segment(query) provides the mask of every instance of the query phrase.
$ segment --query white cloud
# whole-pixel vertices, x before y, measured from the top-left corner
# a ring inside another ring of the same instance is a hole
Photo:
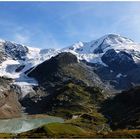
[[[14,40],[19,43],[25,44],[28,43],[29,39],[29,36],[22,34],[16,33],[14,36]]]
[[[37,47],[48,48],[54,48],[58,49],[64,47],[63,45],[59,43],[55,37],[54,37],[52,33],[48,32],[43,33],[42,31],[41,35],[42,33],[41,43],[40,41],[40,46]]]

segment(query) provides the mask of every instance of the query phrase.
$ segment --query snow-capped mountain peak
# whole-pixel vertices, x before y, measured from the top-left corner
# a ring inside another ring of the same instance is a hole
[[[0,38],[0,43],[5,43],[7,41]]]
[[[128,54],[132,54],[135,58],[136,61],[138,61],[138,55],[136,59],[135,54],[138,54],[139,51],[140,53],[140,45],[136,43],[130,39],[117,34],[108,34],[96,40],[94,40],[90,42],[82,42],[76,43],[73,45],[69,47],[65,48],[60,51],[63,51],[70,52],[76,55],[79,59],[80,60],[85,60],[92,63],[99,63],[105,65],[102,61],[101,58],[107,51],[112,49],[117,53],[121,52],[119,51],[124,51],[128,53]]]
[[[93,43],[92,47],[94,48],[94,52],[97,53],[102,53],[108,50],[109,49],[121,50],[124,49],[136,49],[132,46],[135,45],[136,45],[132,40],[125,37],[120,36],[120,35],[113,34],[110,34],[106,35],[98,39]]]
[[[82,53],[86,54],[93,53],[97,54],[98,53],[102,53],[108,50],[109,49],[113,49],[117,50],[121,49],[120,50],[124,49],[128,50],[126,49],[132,49],[137,50],[139,49],[135,46],[138,45],[132,41],[132,40],[125,37],[120,36],[122,35],[112,34],[108,34],[96,40],[94,40],[90,42],[80,42],[76,43],[73,45],[64,49],[64,50],[68,50],[77,52],[78,53]]]
[[[18,44],[8,41],[2,40],[0,41],[1,51],[0,51],[3,56],[1,54],[1,62],[3,61],[10,60],[17,61],[16,64],[18,63],[20,64],[16,67],[24,66],[24,68],[20,71],[24,72],[32,67],[36,66],[46,60],[51,58],[53,56],[57,55],[58,53],[65,52],[70,52],[77,56],[79,60],[85,60],[88,62],[95,63],[99,63],[105,65],[102,61],[101,58],[107,51],[112,49],[117,53],[121,51],[124,51],[134,56],[135,60],[139,61],[138,60],[139,58],[140,46],[132,41],[132,40],[125,37],[120,36],[122,35],[112,34],[108,34],[96,40],[94,40],[90,42],[82,42],[80,41],[70,46],[59,50],[53,49],[45,49],[33,48]],[[6,63],[4,62],[6,65],[7,63],[6,61]]]
[[[38,48],[34,48],[23,45],[8,41],[2,40],[0,42],[0,76],[3,77],[7,77],[13,79],[14,82],[12,83],[14,84],[21,88],[21,92],[24,91],[24,95],[21,96],[25,96],[27,93],[32,91],[32,87],[33,85],[37,85],[37,81],[34,79],[30,78],[26,76],[25,72],[33,67],[34,67],[46,60],[57,54],[57,51],[54,49],[48,49],[42,50]]]
[[[25,74],[26,71],[34,67],[34,68],[38,66],[41,63],[62,52],[70,52],[77,56],[78,60],[83,60],[90,63],[93,63],[101,65],[105,67],[110,67],[114,70],[115,68],[114,63],[127,67],[129,62],[130,64],[131,62],[131,68],[136,66],[135,63],[140,63],[140,45],[136,43],[135,44],[132,40],[122,36],[114,34],[108,34],[96,40],[94,40],[90,42],[80,42],[80,41],[68,47],[59,50],[53,49],[45,49],[33,48],[8,41],[1,40],[0,43],[0,76],[5,76],[14,79],[16,84],[21,86],[22,85],[26,86],[27,85],[33,85],[37,83],[37,82],[33,80],[28,78]],[[123,69],[124,72],[128,69]]]
[[[99,39],[100,40],[106,41],[106,43],[111,44],[124,44],[122,43],[127,44],[133,44],[134,42],[130,39],[122,36],[118,34],[108,34],[104,36]]]
[[[83,42],[80,41],[76,43],[70,47],[68,48],[71,50],[75,51],[79,49],[84,46]]]

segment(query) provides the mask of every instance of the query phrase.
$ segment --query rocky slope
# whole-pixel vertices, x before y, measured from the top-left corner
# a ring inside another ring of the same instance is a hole
[[[29,77],[34,77],[39,83],[44,84],[46,83],[44,82],[53,82],[53,83],[57,82],[57,85],[60,81],[62,83],[67,81],[70,79],[80,80],[85,82],[86,84],[90,86],[92,85],[103,86],[103,84],[96,74],[91,70],[93,69],[87,66],[83,63],[82,62],[78,62],[78,60],[76,56],[68,52],[64,52],[59,54],[55,57],[53,57],[49,60],[42,63],[35,68],[32,69],[27,72]]]
[[[17,94],[13,91],[11,90],[10,85],[9,85],[11,81],[7,79],[1,78],[0,79],[0,118],[7,118],[20,117],[22,113],[22,108],[18,100],[18,98]]]
[[[139,77],[137,74],[140,68],[139,66],[140,60],[140,45],[125,37],[118,35],[113,34],[109,34],[102,37],[94,41],[88,42],[89,43],[80,42],[71,46],[67,48],[63,49],[63,51],[68,51],[74,54],[78,57],[78,59],[83,61],[94,68],[94,72],[100,77],[102,81],[106,82],[114,87],[114,89],[119,90],[125,90],[130,88],[134,85],[140,84],[139,83]],[[132,78],[134,73],[134,78]]]
[[[31,113],[42,112],[47,112],[53,108],[54,107],[66,108],[67,109],[66,107],[67,106],[71,107],[69,106],[74,106],[73,103],[77,106],[78,106],[85,109],[86,103],[90,100],[90,96],[96,96],[96,97],[100,96],[102,100],[106,98],[110,95],[106,93],[107,89],[97,75],[93,72],[91,68],[87,66],[83,63],[82,62],[78,62],[78,60],[74,54],[68,53],[63,53],[59,54],[55,57],[52,57],[51,59],[44,62],[39,65],[35,68],[31,69],[28,72],[27,70],[28,76],[33,77],[37,80],[39,85],[36,89],[37,92],[39,96],[34,96],[31,98],[30,96],[26,96],[25,98],[21,100],[22,106],[26,107],[26,111]],[[84,104],[80,105],[78,98],[82,100],[83,100]],[[97,95],[91,95],[89,94],[94,94],[94,92],[100,93]],[[102,86],[103,90],[100,89]],[[66,104],[66,106],[63,104],[67,103]],[[89,99],[87,98],[89,95]],[[87,92],[87,95],[83,95],[86,94]]]

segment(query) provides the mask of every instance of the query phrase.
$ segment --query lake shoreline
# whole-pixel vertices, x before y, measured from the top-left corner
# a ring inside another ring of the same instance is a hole
[[[36,115],[28,115],[17,118],[7,119],[0,119],[0,133],[20,133],[35,129],[36,128],[37,128],[46,124],[60,122],[58,123],[63,123],[64,121],[65,120],[59,117],[51,116],[44,114],[38,114]]]

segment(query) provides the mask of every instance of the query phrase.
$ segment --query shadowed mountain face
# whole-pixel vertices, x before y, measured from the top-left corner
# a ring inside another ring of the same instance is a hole
[[[19,59],[20,60],[24,59],[24,58],[28,52],[28,48],[19,44],[12,43],[7,41],[7,42],[4,43],[5,52],[11,57],[14,59]]]
[[[61,71],[64,67],[68,65],[72,65],[76,63],[78,63],[77,57],[70,53],[62,53],[58,55],[57,56],[50,59],[51,60],[46,61],[39,65],[35,68],[31,69],[31,72],[29,72],[28,76],[31,76],[35,78],[40,82],[51,81],[51,80],[54,81],[59,81],[59,78],[64,78],[60,76],[62,72]]]
[[[85,113],[88,116],[92,118],[94,115],[96,116],[98,112],[95,106],[99,104],[109,96],[110,95],[106,93],[107,88],[105,86],[100,80],[97,75],[93,72],[92,68],[91,68],[87,66],[83,63],[78,61],[75,55],[68,53],[65,52],[60,54],[55,57],[51,58],[50,60],[46,61],[34,68],[29,71],[28,72],[28,76],[32,76],[38,80],[39,84],[38,91],[39,89],[41,93],[45,93],[41,96],[40,94],[40,99],[36,99],[30,98],[27,97],[22,100],[21,103],[25,108],[26,106],[26,111],[30,113],[38,113],[36,112],[46,113],[46,112],[51,114],[60,116],[66,118],[72,118],[74,114],[75,115],[81,115]],[[104,124],[105,123],[101,118],[98,120],[102,120]],[[103,87],[102,91],[99,87]]]
[[[110,122],[111,125],[113,129],[132,129],[140,129],[140,95],[140,87],[135,87],[127,91],[125,91],[121,93],[116,95],[114,98],[106,100],[104,104],[103,103],[103,108],[105,115],[109,118]]]
[[[9,41],[4,41],[4,40],[0,42],[0,48],[1,46],[0,51],[2,57],[0,57],[0,62],[3,62],[5,57],[5,61],[7,58],[10,58],[14,60],[24,60],[24,59],[26,56],[28,52],[28,48],[25,46],[19,44],[13,43]]]
[[[94,73],[92,68],[81,62],[78,62],[77,57],[74,55],[68,52],[69,53],[63,52],[65,53],[61,53],[55,57],[53,57],[49,60],[42,63],[36,67],[28,71],[28,76],[36,78],[40,84],[40,85],[44,85],[46,86],[51,83],[52,84],[57,86],[58,85],[66,82],[70,80],[72,81],[82,82],[86,84],[88,86],[96,86],[105,87],[104,85],[98,76]]]
[[[114,70],[112,71],[117,71],[123,73],[131,70],[136,68],[137,66],[134,61],[131,55],[125,52],[126,51],[121,51],[118,53],[114,51],[116,50],[111,49],[107,51],[102,57],[102,61],[110,67],[110,69]]]

